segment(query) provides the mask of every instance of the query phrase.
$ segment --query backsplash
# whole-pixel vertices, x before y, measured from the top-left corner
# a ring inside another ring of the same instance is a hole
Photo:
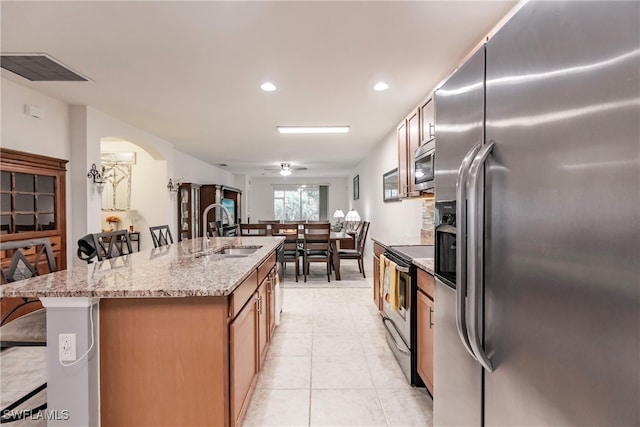
[[[434,245],[435,211],[435,197],[428,198],[422,199],[422,226],[420,232],[421,243],[428,245]]]

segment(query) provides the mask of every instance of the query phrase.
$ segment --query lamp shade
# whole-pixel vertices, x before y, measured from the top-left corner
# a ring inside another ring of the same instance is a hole
[[[357,211],[355,209],[351,209],[346,215],[345,220],[345,231],[349,232],[353,232],[358,228],[361,218]]]
[[[358,213],[355,209],[351,209],[347,214],[345,218],[345,221],[354,222],[359,222],[361,219],[360,215]]]
[[[345,216],[344,212],[342,210],[338,209],[339,210],[336,210],[333,216],[335,218],[344,218]]]

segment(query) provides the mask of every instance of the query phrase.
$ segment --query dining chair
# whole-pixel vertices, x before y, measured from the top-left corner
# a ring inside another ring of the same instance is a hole
[[[298,247],[298,228],[296,224],[272,224],[272,235],[276,236],[281,235],[285,237],[284,250],[280,260],[283,271],[286,267],[286,263],[293,261],[295,265],[295,279],[298,283],[299,269],[299,257],[300,251]]]
[[[240,224],[240,236],[267,236],[267,224]]]
[[[327,220],[307,220],[306,223],[309,224],[326,224],[330,222]]]
[[[309,266],[311,262],[322,262],[326,263],[327,271],[327,276],[328,282],[330,282],[331,264],[330,235],[330,223],[322,224],[303,224],[303,271],[305,283],[309,272]]]
[[[133,253],[132,252],[131,242],[128,230],[119,230],[110,232],[94,233],[93,236],[94,246],[96,249],[98,262],[104,259],[109,259]]]
[[[272,235],[272,226],[275,224],[281,224],[281,221],[279,220],[258,220],[258,223],[261,224],[266,224],[267,226],[267,235]]]
[[[173,244],[173,239],[168,225],[161,225],[157,226],[148,227],[151,234],[154,246],[154,248],[171,244]]]
[[[361,224],[355,237],[356,241],[356,245],[355,249],[338,249],[337,254],[340,260],[347,259],[354,259],[358,261],[358,267],[364,278],[366,278],[363,259],[364,255],[364,250],[365,244],[370,222],[364,220]]]
[[[44,274],[55,272],[57,268],[50,241],[46,238],[17,241],[0,243],[0,253],[11,254],[10,263],[3,263],[4,267],[0,269],[2,284],[10,283]],[[12,308],[2,318],[0,322],[0,345],[2,349],[16,347],[46,346],[46,308],[39,308],[21,315],[20,313],[26,311],[23,307],[39,303],[37,299],[22,298],[22,301]],[[35,414],[47,408],[46,402],[28,411],[14,411],[21,405],[46,388],[46,382],[2,409],[2,423],[17,421],[29,414]]]

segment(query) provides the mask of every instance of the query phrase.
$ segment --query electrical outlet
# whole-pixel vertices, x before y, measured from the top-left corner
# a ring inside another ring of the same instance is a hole
[[[68,362],[76,360],[76,334],[59,334],[59,360],[62,362]]]

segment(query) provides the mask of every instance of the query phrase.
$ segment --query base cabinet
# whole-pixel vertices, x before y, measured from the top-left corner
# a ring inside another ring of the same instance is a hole
[[[374,242],[373,247],[374,256],[373,257],[373,297],[374,303],[378,310],[382,313],[382,309],[383,301],[381,295],[380,265],[380,255],[384,253],[384,247],[376,242]]]
[[[231,324],[229,334],[230,346],[230,395],[232,425],[240,425],[248,406],[250,394],[258,374],[257,328],[259,316],[258,300],[254,297],[241,311]]]
[[[100,301],[100,426],[105,427],[131,425],[133,420],[144,420],[144,425],[163,426],[241,426],[275,325],[275,252],[228,296],[211,297],[149,298],[105,298]]]
[[[271,280],[269,275],[263,281],[259,287],[257,292],[258,310],[258,329],[257,333],[259,361],[259,366],[262,366],[268,347],[269,326],[268,289],[269,289]]]
[[[434,290],[433,285],[434,281],[433,276],[418,268],[417,316],[417,338],[418,364],[417,369],[419,374],[432,396],[434,395],[433,378],[434,356]]]

